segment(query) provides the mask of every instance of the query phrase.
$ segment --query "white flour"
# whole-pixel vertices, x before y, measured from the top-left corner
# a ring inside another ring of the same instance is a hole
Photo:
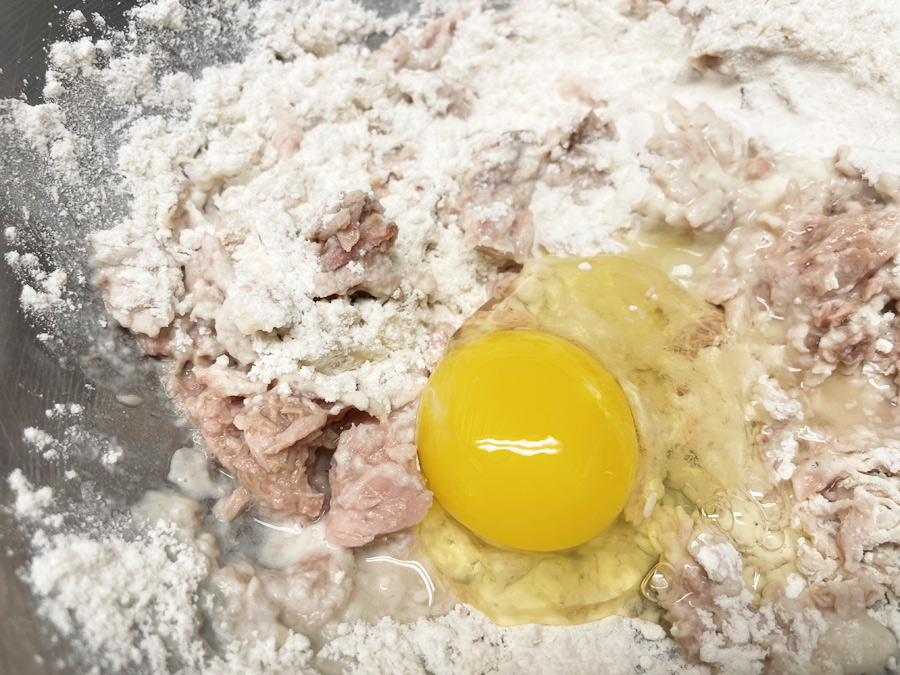
[[[614,617],[598,624],[570,627],[539,627],[499,628],[480,615],[464,607],[459,607],[448,615],[434,620],[422,620],[404,625],[386,619],[373,626],[362,625],[346,626],[324,651],[326,658],[354,656],[359,665],[351,670],[360,675],[377,675],[381,673],[495,673],[509,675],[516,673],[544,673],[556,675],[574,672],[601,672],[615,675],[635,672],[696,674],[708,672],[703,667],[678,664],[663,630],[658,626]]]
[[[23,284],[20,298],[23,309],[29,312],[46,312],[56,309],[61,309],[65,302],[65,294],[68,278],[65,272],[58,270],[54,270],[49,273],[42,268],[36,256],[29,253],[21,255],[14,251],[10,251],[5,257],[7,264],[16,272]],[[73,309],[75,304],[69,301],[68,308]]]
[[[47,98],[62,96],[78,74],[102,86],[110,100],[132,109],[128,140],[119,153],[119,169],[134,200],[128,221],[100,235],[106,245],[135,250],[122,268],[121,295],[111,300],[122,323],[152,335],[194,300],[185,296],[180,266],[212,224],[198,211],[186,216],[196,227],[173,232],[168,221],[189,181],[205,186],[218,216],[253,213],[257,222],[228,225],[253,232],[238,244],[222,322],[235,327],[235,354],[245,354],[257,381],[292,378],[323,396],[382,414],[422,386],[428,330],[445,321],[456,326],[489,296],[484,285],[498,269],[464,247],[460,234],[437,219],[438,203],[484,141],[510,128],[565,133],[595,106],[616,125],[617,138],[596,143],[590,160],[605,182],[575,194],[572,187],[539,184],[531,201],[538,252],[587,255],[619,250],[613,235],[632,226],[654,157],[644,148],[669,101],[709,104],[717,114],[774,149],[810,156],[831,155],[842,142],[871,182],[900,187],[900,143],[893,131],[900,125],[900,43],[895,33],[900,8],[877,1],[812,3],[723,0],[673,0],[661,3],[523,1],[511,21],[472,7],[445,57],[444,81],[429,71],[407,71],[390,86],[364,70],[367,54],[354,44],[375,31],[393,32],[399,20],[385,22],[341,0],[311,3],[299,12],[283,1],[267,0],[256,9],[235,9],[245,22],[251,14],[258,33],[246,61],[205,71],[198,81],[153,62],[154,53],[117,53],[113,41],[83,39],[51,48]],[[115,671],[137,663],[148,672],[297,672],[332,665],[353,673],[434,673],[707,672],[707,667],[684,664],[674,644],[658,626],[617,618],[585,626],[500,628],[463,606],[440,618],[340,624],[321,649],[298,632],[235,641],[215,656],[202,640],[199,601],[216,555],[190,519],[170,517],[132,538],[125,528],[106,535],[40,534],[27,578],[41,599],[40,614],[85,650],[103,655],[102,669]],[[298,223],[314,224],[336,192],[370,188],[370,175],[389,171],[394,161],[404,170],[382,198],[386,217],[400,226],[395,256],[405,282],[391,298],[352,305],[312,301],[314,263]],[[54,174],[71,185],[82,182],[90,154],[88,140],[71,132],[58,105],[14,106],[15,123],[29,142],[51,159]],[[47,313],[78,307],[67,295],[67,272],[43,269],[34,256],[12,252],[6,260],[25,280],[21,303],[30,312]],[[186,31],[186,8],[176,0],[159,0],[133,14],[142,27],[163,33]],[[32,521],[53,506],[51,488],[34,489],[20,471],[9,476],[19,516]],[[706,642],[706,660],[734,673],[758,672],[761,656],[751,648],[720,651],[713,631]],[[716,582],[736,577],[741,563],[733,549],[708,547],[698,561]],[[760,399],[785,419],[797,414],[796,404],[762,378]],[[736,633],[765,629],[746,603],[733,597]],[[25,436],[36,453],[56,452],[57,442],[39,429],[28,429]],[[294,166],[276,164],[277,140],[300,143]],[[198,499],[221,494],[222,486],[207,479],[185,489]],[[121,459],[122,449],[110,441],[93,454],[110,466]],[[796,448],[785,438],[778,472],[789,477]],[[462,90],[469,115],[444,114]],[[166,106],[172,116],[141,115],[142,104]],[[188,454],[181,453],[182,472],[199,470]],[[306,128],[279,127],[289,112]],[[805,583],[799,574],[787,587],[795,595]],[[403,164],[403,150],[419,158],[413,166]],[[692,267],[680,264],[676,276],[690,278]],[[394,107],[388,93],[415,104]],[[70,23],[81,26],[84,16],[72,13]],[[383,125],[390,133],[372,134],[372,126]],[[364,118],[360,106],[379,111]],[[65,417],[66,407],[47,414]],[[512,30],[520,40],[501,39]]]
[[[853,162],[862,167],[870,180],[876,181],[882,171],[896,173],[900,142],[888,131],[900,123],[898,65],[900,61],[900,47],[891,28],[900,11],[896,4],[867,1],[848,5],[838,0],[819,2],[715,0],[676,0],[669,3],[669,9],[689,16],[698,24],[688,51],[693,59],[705,59],[725,76],[709,75],[693,90],[677,97],[684,102],[706,102],[725,118],[737,121],[749,135],[760,137],[775,150],[815,157],[833,154],[836,143],[849,145]]]
[[[36,490],[20,470],[13,470],[8,479],[9,486],[15,494],[14,508],[19,516],[28,519],[39,517],[42,513],[53,501],[53,490],[49,487],[42,487]]]

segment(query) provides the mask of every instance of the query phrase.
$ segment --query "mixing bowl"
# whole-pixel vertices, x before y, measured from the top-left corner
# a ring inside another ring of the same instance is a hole
[[[33,484],[53,486],[60,501],[76,495],[89,485],[105,491],[109,477],[65,482],[64,470],[78,467],[78,458],[56,463],[45,461],[27,447],[22,434],[29,426],[60,434],[62,425],[50,423],[45,412],[54,402],[76,403],[85,407],[84,424],[118,429],[122,442],[139,451],[153,444],[143,443],[133,424],[144,425],[155,415],[167,412],[163,398],[148,396],[149,405],[133,409],[123,408],[107,385],[120,385],[88,371],[93,336],[88,326],[96,322],[99,306],[89,292],[83,290],[85,305],[84,332],[67,345],[59,342],[47,347],[35,338],[42,329],[26,319],[19,307],[20,285],[8,264],[0,263],[0,464],[0,505],[10,505],[12,497],[5,477],[19,467]],[[0,98],[25,97],[31,104],[40,101],[48,42],[62,38],[66,14],[76,8],[88,15],[92,11],[102,11],[112,27],[123,25],[125,10],[134,3],[85,2],[44,0],[4,0],[0,7]],[[0,535],[4,553],[0,558],[0,671],[10,674],[73,672],[74,663],[66,659],[66,645],[56,643],[39,623],[28,591],[16,574],[27,556],[29,533],[17,530],[10,509],[0,509]],[[59,217],[59,207],[50,200],[34,154],[17,139],[0,132],[0,228],[16,227],[27,249],[33,246],[44,264],[67,254],[36,246],[44,232],[69,225]],[[4,256],[13,246],[0,236],[0,251]],[[150,466],[140,476],[153,475]],[[149,377],[146,383],[160,393]],[[128,377],[141,378],[136,369]]]

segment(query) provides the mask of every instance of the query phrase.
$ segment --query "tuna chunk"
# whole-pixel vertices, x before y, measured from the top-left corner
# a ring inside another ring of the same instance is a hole
[[[778,238],[765,257],[761,277],[765,285],[760,290],[777,314],[790,316],[792,346],[800,358],[798,365],[821,361],[824,373],[829,373],[836,365],[853,366],[876,357],[876,342],[880,337],[894,343],[896,329],[884,320],[884,308],[896,298],[891,297],[891,271],[885,267],[897,256],[900,219],[896,211],[874,210],[808,220],[806,227],[790,230]]]
[[[392,38],[379,48],[372,56],[373,64],[386,66],[398,71],[403,69],[432,71],[438,68],[444,56],[451,46],[458,21],[460,16],[457,12],[428,23],[415,41],[403,33]]]
[[[451,211],[458,214],[458,224],[464,233],[466,245],[482,250],[499,258],[522,264],[530,255],[534,236],[532,216],[529,206],[537,181],[546,163],[546,151],[542,150],[535,135],[527,131],[506,132],[494,143],[475,154],[474,165],[460,179],[460,192]]]
[[[604,142],[616,140],[617,134],[613,123],[602,119],[590,110],[580,121],[573,125],[553,129],[546,136],[544,140],[546,146],[550,148],[550,161],[546,168],[544,180],[553,187],[572,185],[577,199],[581,191],[595,189],[605,184],[607,180],[605,165],[592,149]]]
[[[714,673],[764,673],[827,672],[817,664],[810,666],[817,658],[816,649],[826,627],[817,609],[807,607],[799,600],[775,596],[769,604],[757,605],[742,577],[744,560],[734,545],[719,535],[697,529],[684,513],[672,512],[672,519],[662,536],[671,542],[666,548],[667,558],[656,568],[648,590],[665,610],[665,620],[671,624],[671,634],[691,657],[709,666]]]
[[[328,417],[317,405],[299,396],[283,396],[271,391],[244,399],[240,397],[222,397],[199,383],[191,372],[180,377],[178,386],[186,407],[199,426],[211,457],[236,477],[252,497],[253,502],[275,511],[291,513],[314,519],[321,514],[324,504],[324,495],[310,486],[307,473],[315,458]]]
[[[810,533],[809,546],[801,561],[805,572],[813,573],[827,583],[820,585],[824,591],[816,598],[820,606],[839,608],[834,604],[845,594],[847,585],[866,590],[865,599],[858,604],[864,608],[884,593],[873,586],[872,580],[877,579],[896,592],[900,589],[900,581],[896,574],[896,563],[892,557],[877,554],[881,547],[892,549],[900,545],[900,506],[897,479],[900,474],[900,443],[880,438],[870,430],[860,426],[843,430],[840,436],[822,437],[820,441],[807,443],[801,448],[797,469],[792,477],[793,490],[800,500],[795,510],[795,515],[803,529]]]
[[[390,256],[398,231],[396,224],[385,220],[382,215],[385,210],[374,197],[359,190],[341,195],[339,202],[320,219],[314,241],[318,244],[321,271],[316,278],[316,293],[318,297],[348,294],[357,291],[365,291],[377,297],[389,297],[399,286],[400,276],[394,269]]]
[[[661,131],[648,140],[648,148],[659,156],[660,160],[651,173],[651,184],[639,209],[652,221],[677,230],[724,233],[732,229],[735,223],[760,208],[761,194],[751,178],[764,176],[771,164],[765,157],[751,157],[746,143],[731,125],[717,118],[714,112],[706,106],[701,106],[690,113],[676,104],[672,106],[671,114],[678,127],[674,132]]]
[[[322,434],[322,430],[328,419],[327,413],[311,401],[295,396],[283,396],[274,391],[268,392],[248,398],[244,404],[244,410],[234,418],[235,427],[244,432],[244,440],[253,455],[261,465],[266,466],[272,457],[299,443],[308,445],[316,441]]]
[[[775,288],[786,290],[790,297],[776,298],[782,302],[794,301],[796,284],[813,296],[824,297],[840,289],[851,289],[877,270],[897,253],[898,228],[898,214],[892,211],[868,211],[823,218],[810,224],[799,233],[790,231],[778,239],[772,252],[767,275]]]
[[[242,487],[217,510],[224,517],[233,518],[250,503],[313,520],[320,517],[326,505],[326,493],[332,496],[326,522],[326,536],[331,546],[348,547],[362,546],[379,535],[394,532],[418,523],[430,507],[431,497],[418,470],[416,450],[414,443],[415,405],[396,411],[383,423],[361,412],[327,411],[305,396],[295,393],[285,395],[274,389],[245,396],[221,396],[216,366],[184,372],[175,384],[186,407],[199,426],[211,457],[239,480]],[[330,452],[334,451],[327,482],[324,478]]]
[[[423,480],[418,471],[416,450],[413,440],[415,417],[415,406],[409,406],[394,413],[384,424],[370,418],[342,432],[333,460],[330,476],[332,494],[330,511],[326,520],[326,538],[333,546],[348,547],[361,546],[373,540],[378,535],[397,531],[418,523],[424,516],[431,504],[431,493],[425,489]]]

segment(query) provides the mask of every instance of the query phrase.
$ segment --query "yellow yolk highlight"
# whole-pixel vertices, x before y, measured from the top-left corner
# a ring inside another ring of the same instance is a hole
[[[572,343],[550,334],[531,330],[509,330],[487,334],[461,344],[444,358],[430,379],[421,400],[418,427],[418,444],[421,467],[437,500],[457,520],[485,540],[501,546],[534,551],[555,551],[577,546],[595,537],[612,523],[627,501],[636,470],[638,449],[634,424],[625,396],[614,378],[589,354]]]

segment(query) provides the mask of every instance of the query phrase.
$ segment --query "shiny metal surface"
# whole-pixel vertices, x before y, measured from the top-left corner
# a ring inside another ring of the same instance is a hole
[[[3,258],[10,249],[34,252],[47,269],[64,268],[73,280],[79,273],[90,278],[86,233],[97,227],[108,227],[120,217],[126,205],[112,193],[103,175],[85,191],[62,194],[59,204],[53,200],[53,179],[37,154],[0,126],[0,545],[0,674],[80,673],[92,666],[90,656],[76,654],[36,618],[33,600],[18,573],[28,558],[30,537],[39,526],[21,529],[13,517],[7,475],[18,467],[34,484],[54,487],[56,505],[74,505],[88,497],[98,511],[111,510],[127,505],[148,487],[163,482],[170,452],[189,439],[189,430],[174,417],[153,365],[141,359],[132,338],[114,326],[103,328],[104,312],[98,293],[89,283],[73,284],[82,307],[51,325],[24,317],[19,307],[21,284]],[[87,15],[99,11],[112,28],[125,25],[124,11],[138,3],[133,0],[0,0],[0,98],[23,98],[32,103],[40,103],[47,43],[65,37],[65,16],[75,8]],[[90,456],[90,443],[77,443],[59,460],[47,461],[23,442],[23,431],[32,425],[62,439],[72,420],[47,417],[46,411],[56,403],[77,403],[85,407],[77,423],[98,438],[114,438],[125,450],[125,460],[110,472]],[[97,146],[96,166],[109,166],[115,152],[114,117],[107,118],[85,98],[82,110],[71,110],[70,123],[104,140],[107,127],[109,139]],[[194,67],[231,58],[227,43],[212,47],[201,60],[194,53],[172,55],[174,67]],[[389,0],[364,3],[385,14],[415,9],[415,0]],[[131,409],[115,397],[120,393],[139,394],[144,403]],[[20,235],[12,247],[1,234],[6,227],[16,227]],[[43,331],[56,337],[43,344],[36,336]],[[77,471],[78,477],[69,481],[64,475],[69,468]],[[91,200],[100,203],[97,212],[86,209]],[[76,217],[79,213],[91,215],[79,223]],[[10,112],[0,106],[0,117]]]
[[[7,506],[11,497],[6,478],[15,467],[21,469],[35,484],[52,485],[62,500],[73,496],[79,489],[63,487],[64,464],[47,462],[30,452],[23,441],[23,430],[30,426],[49,428],[45,411],[52,402],[67,401],[84,405],[91,411],[105,409],[114,398],[100,387],[88,388],[89,381],[77,358],[60,359],[61,354],[45,348],[35,338],[39,330],[27,321],[19,309],[20,286],[8,265],[0,262],[0,505]],[[54,644],[35,616],[32,599],[17,574],[28,553],[29,533],[18,530],[8,509],[0,511],[0,540],[4,546],[0,562],[0,673],[19,674],[72,672],[73,663],[66,664],[66,644]],[[0,15],[0,98],[15,97],[38,103],[44,79],[45,44],[62,36],[61,11],[96,9],[113,3],[40,0],[1,0]],[[53,209],[47,208],[46,189],[21,165],[29,162],[28,153],[15,151],[4,138],[0,147],[0,227],[34,228],[34,239],[40,239],[40,231],[57,223]],[[125,2],[108,13],[113,24],[121,24],[124,10],[132,3]],[[45,208],[32,210],[26,220],[22,208],[35,201],[43,202]],[[9,247],[0,236],[0,257],[4,257]]]

